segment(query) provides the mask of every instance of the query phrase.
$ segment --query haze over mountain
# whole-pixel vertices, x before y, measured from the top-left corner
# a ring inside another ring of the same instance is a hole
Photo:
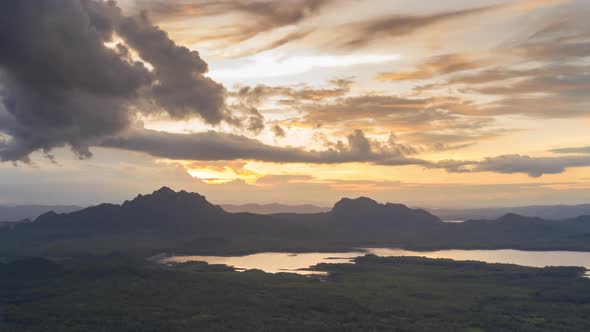
[[[488,208],[446,208],[423,208],[443,220],[459,221],[463,221],[471,219],[497,219],[508,213],[513,213],[524,216],[536,217],[553,220],[563,220],[585,215],[590,215],[590,204],[582,204],[578,205],[544,205]],[[258,214],[272,214],[293,213],[304,214],[326,212],[330,210],[330,208],[310,204],[292,205],[278,203],[264,204],[248,203],[250,204],[226,204],[220,205],[223,209],[229,212],[246,212]]]
[[[457,220],[480,219],[495,219],[509,213],[515,213],[523,216],[536,217],[553,220],[563,220],[585,215],[590,215],[590,204],[583,204],[579,205],[545,205],[533,206],[511,207],[484,208],[466,209],[426,209],[444,220]]]
[[[30,219],[31,220],[36,218],[42,214],[47,212],[52,211],[59,213],[66,213],[76,211],[82,209],[82,207],[73,205],[18,205],[12,206],[4,205],[0,205],[0,221],[9,222],[18,221],[26,219]]]
[[[581,217],[560,221],[553,221],[508,214],[496,220],[473,220],[462,223],[446,223],[425,210],[409,208],[403,204],[379,203],[367,197],[343,198],[328,212],[305,214],[290,213],[266,215],[247,213],[230,213],[207,201],[204,196],[184,191],[175,192],[166,186],[148,195],[141,195],[120,205],[104,204],[69,213],[49,212],[38,217],[34,222],[19,224],[11,230],[0,231],[0,255],[65,255],[75,253],[107,253],[113,251],[135,252],[145,256],[162,252],[209,253],[240,253],[258,251],[316,251],[349,250],[358,247],[380,246],[413,249],[449,249],[453,248],[476,249],[505,248],[543,250],[590,250],[590,217]]]
[[[513,213],[524,216],[536,217],[553,220],[562,220],[590,214],[590,204],[581,204],[579,205],[548,205],[505,207],[461,209],[423,208],[441,219],[462,221],[472,219],[496,219],[508,213]],[[277,203],[263,204],[250,203],[246,204],[223,204],[219,206],[227,212],[236,213],[246,212],[256,214],[283,214],[287,213],[308,214],[327,212],[332,208],[308,204],[293,205]],[[28,219],[33,220],[42,214],[51,211],[58,213],[68,213],[83,209],[83,207],[74,205],[18,205],[12,206],[0,205],[0,222],[16,222]]]

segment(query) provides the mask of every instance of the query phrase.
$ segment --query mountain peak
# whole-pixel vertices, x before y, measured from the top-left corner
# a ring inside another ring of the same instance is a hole
[[[167,195],[176,194],[176,192],[170,188],[166,186],[164,186],[159,189],[153,192],[152,195]]]
[[[54,219],[59,216],[55,211],[51,210],[39,216],[34,220],[37,222],[45,222],[50,221]]]
[[[394,204],[390,203],[382,204],[368,197],[359,197],[355,199],[344,198],[337,202],[331,212],[334,215],[340,218],[357,218],[383,220],[396,220],[402,222],[413,222],[417,221],[434,222],[442,222],[438,218],[423,210],[417,209],[411,209],[402,204]]]
[[[343,212],[348,213],[356,211],[356,212],[367,211],[378,208],[382,205],[370,198],[361,196],[355,199],[347,198],[343,198],[335,204],[332,211],[339,212]]]
[[[221,208],[207,201],[206,197],[196,193],[191,193],[184,191],[177,192],[165,186],[147,195],[139,195],[134,199],[123,203],[122,207],[128,211],[133,211],[143,213],[149,212],[155,216],[161,216],[177,218],[190,219],[194,216],[200,216],[216,214],[224,212]]]
[[[511,213],[507,213],[500,217],[499,219],[507,219],[505,220],[512,219],[520,219],[525,217],[518,214],[510,212]]]

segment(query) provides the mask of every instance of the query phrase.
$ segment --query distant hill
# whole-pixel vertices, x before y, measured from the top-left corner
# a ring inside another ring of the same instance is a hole
[[[551,220],[560,220],[569,219],[585,215],[590,215],[590,204],[583,204],[579,205],[547,205],[512,207],[486,208],[462,209],[444,209],[426,208],[427,211],[443,220],[460,221],[482,219],[497,219],[507,214],[512,213],[524,216],[535,217]],[[331,209],[327,207],[322,207],[310,204],[296,205],[289,205],[277,203],[270,204],[228,204],[220,205],[225,211],[234,213],[245,212],[257,214],[312,214],[325,212],[329,212]]]
[[[481,219],[494,219],[499,218],[504,215],[510,213],[518,214],[523,216],[536,217],[552,220],[560,220],[569,219],[585,215],[590,215],[590,204],[584,204],[580,205],[547,205],[533,206],[511,207],[489,208],[463,209],[426,209],[444,220],[458,220]]]
[[[408,222],[406,223],[438,223],[442,221],[439,218],[422,209],[413,209],[401,204],[397,204],[389,203],[381,204],[372,199],[365,197],[360,197],[355,199],[343,198],[335,204],[330,214],[339,219],[349,219],[361,221],[368,223],[372,221],[379,220],[395,221],[398,223]]]
[[[195,254],[229,254],[268,251],[294,251],[299,252],[349,250],[360,247],[391,247],[418,250],[451,249],[512,249],[535,250],[569,250],[590,251],[590,215],[559,221],[509,214],[494,220],[470,220],[463,223],[447,223],[423,209],[413,209],[401,204],[379,203],[367,197],[343,198],[328,212],[303,214],[287,213],[266,215],[247,213],[230,213],[211,203],[202,195],[183,191],[177,192],[164,187],[148,195],[141,195],[120,205],[104,204],[69,213],[47,212],[30,223],[19,223],[11,228],[0,228],[0,256],[14,256],[41,255],[60,256],[85,253],[106,253],[117,251],[141,255],[145,257],[164,252]]]
[[[22,219],[24,220],[14,221],[0,221],[0,229],[4,228],[8,228],[12,229],[18,225],[22,223],[31,222],[29,219]]]
[[[228,204],[220,205],[226,211],[234,213],[245,212],[259,214],[267,214],[290,213],[298,213],[302,214],[307,213],[314,213],[327,212],[331,208],[321,207],[309,204],[295,205],[288,205],[276,203],[271,204],[241,204],[243,205]]]
[[[83,208],[79,206],[69,205],[20,205],[12,206],[0,205],[0,221],[10,222],[14,221],[18,221],[28,219],[34,219],[42,214],[50,211],[54,211],[58,213],[66,213],[76,211]]]

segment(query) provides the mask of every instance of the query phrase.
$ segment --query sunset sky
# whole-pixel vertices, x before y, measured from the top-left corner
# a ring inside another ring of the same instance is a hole
[[[414,0],[131,0],[112,2],[73,0],[27,1],[4,1],[0,5],[0,177],[0,204],[91,204],[120,201],[164,186],[202,193],[213,203],[309,203],[327,206],[342,197],[369,196],[378,200],[427,207],[468,207],[590,203],[590,0]]]

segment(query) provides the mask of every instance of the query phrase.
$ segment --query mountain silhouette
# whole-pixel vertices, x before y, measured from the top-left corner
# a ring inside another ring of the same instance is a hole
[[[446,223],[423,209],[411,209],[403,204],[381,203],[366,197],[344,198],[337,202],[330,211],[310,214],[281,214],[261,215],[249,213],[230,213],[211,203],[203,195],[182,191],[176,192],[166,186],[147,195],[140,195],[119,205],[103,204],[69,213],[47,212],[30,223],[18,223],[15,227],[0,227],[0,257],[17,253],[21,255],[67,255],[85,253],[105,253],[116,251],[137,253],[145,256],[165,252],[212,254],[239,253],[262,251],[318,251],[349,250],[360,247],[379,246],[424,250],[439,249],[485,249],[590,250],[590,216],[561,221],[552,221],[513,214],[507,214],[495,220],[472,220],[461,223]]]
[[[147,195],[139,195],[132,200],[125,201],[122,205],[103,204],[70,213],[60,214],[50,211],[38,217],[34,223],[57,224],[70,224],[74,226],[78,225],[104,227],[118,225],[122,227],[147,226],[160,226],[186,224],[196,224],[200,222],[209,222],[222,218],[228,214],[221,208],[208,202],[205,197],[196,193],[189,193],[185,191],[176,192],[166,186]]]
[[[404,223],[435,223],[442,222],[439,218],[422,209],[412,209],[402,204],[397,204],[389,203],[381,204],[367,197],[361,197],[354,199],[344,198],[336,203],[330,212],[335,218],[350,219],[367,222],[383,220],[391,222]]]
[[[536,217],[551,220],[562,220],[575,218],[582,215],[590,215],[590,204],[581,204],[579,205],[550,205],[528,206],[507,207],[487,208],[440,209],[426,209],[430,212],[444,220],[468,220],[497,219],[508,213],[512,213],[523,216]]]

